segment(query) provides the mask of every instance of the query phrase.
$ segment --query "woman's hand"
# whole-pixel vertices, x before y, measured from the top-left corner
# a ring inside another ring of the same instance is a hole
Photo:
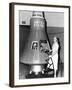
[[[49,55],[49,59],[50,58],[53,56]]]
[[[48,50],[51,52],[52,52],[52,50]]]

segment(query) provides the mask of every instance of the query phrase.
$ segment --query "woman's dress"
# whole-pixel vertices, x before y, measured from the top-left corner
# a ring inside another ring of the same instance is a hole
[[[52,47],[52,58],[54,66],[54,69],[57,70],[58,68],[58,50],[59,46],[57,42],[55,42]]]

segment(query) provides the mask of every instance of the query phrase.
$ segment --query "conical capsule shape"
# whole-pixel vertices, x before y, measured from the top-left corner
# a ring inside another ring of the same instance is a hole
[[[50,48],[47,36],[46,31],[46,27],[45,23],[46,25],[45,21],[46,23],[43,12],[35,11],[34,11],[30,20],[30,30],[28,38],[25,44],[23,55],[22,54],[21,61],[22,63],[31,64],[41,64],[46,62],[44,61],[48,58],[48,54],[47,54],[43,51],[46,50],[50,49]]]

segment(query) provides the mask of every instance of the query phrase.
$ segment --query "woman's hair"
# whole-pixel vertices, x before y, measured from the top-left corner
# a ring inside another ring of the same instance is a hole
[[[59,38],[55,36],[54,38],[56,38],[56,40],[60,47],[60,39]]]
[[[55,36],[54,35],[54,40],[55,38],[58,43],[58,38]]]

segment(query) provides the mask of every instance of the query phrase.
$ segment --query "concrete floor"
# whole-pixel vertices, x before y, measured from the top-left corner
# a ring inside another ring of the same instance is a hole
[[[30,68],[30,66],[23,63],[20,63],[19,68],[19,79],[26,79],[26,75],[29,74]],[[63,69],[64,65],[65,64],[61,63],[59,65],[59,69],[57,73],[57,77],[63,77],[64,75],[64,67]]]

